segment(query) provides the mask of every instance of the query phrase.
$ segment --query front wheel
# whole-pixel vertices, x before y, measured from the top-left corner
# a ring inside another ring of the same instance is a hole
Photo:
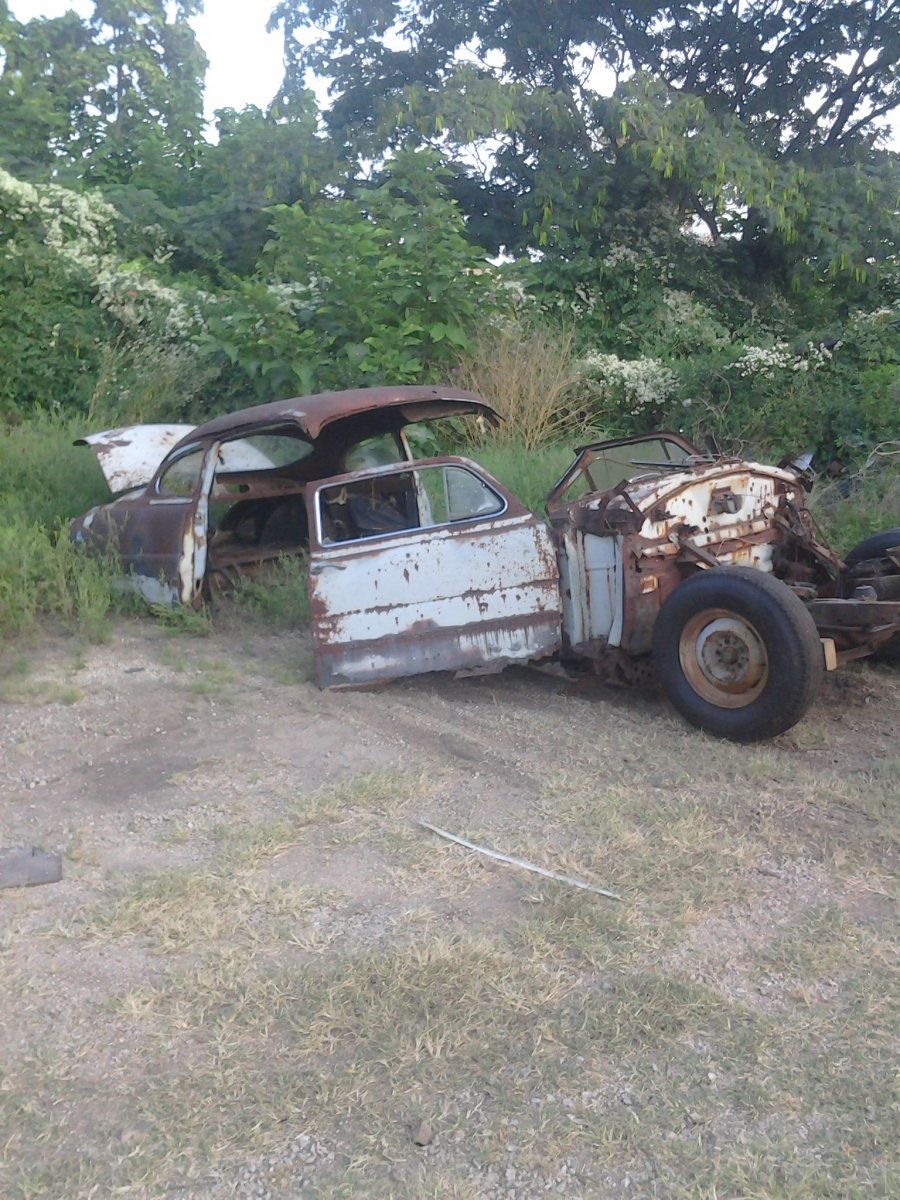
[[[801,600],[786,585],[766,573],[749,568],[721,567],[702,571],[680,585],[661,608],[655,625],[653,652],[658,677],[671,702],[688,721],[710,733],[743,742],[766,739],[785,731],[801,719],[814,699],[823,671],[823,654],[815,623]]]

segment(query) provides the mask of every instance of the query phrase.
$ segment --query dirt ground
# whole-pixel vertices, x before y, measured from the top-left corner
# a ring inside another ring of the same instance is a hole
[[[1,892],[0,1196],[5,1197],[380,1197],[885,1197],[897,1195],[895,840],[900,781],[900,669],[860,666],[829,677],[816,709],[793,731],[763,746],[735,747],[690,730],[655,693],[597,688],[572,694],[562,682],[520,669],[477,680],[430,676],[367,692],[318,692],[310,681],[307,636],[248,628],[191,638],[139,620],[118,623],[108,644],[83,648],[62,634],[8,650],[0,663],[0,846],[36,845],[64,856],[61,883]],[[619,903],[489,861],[421,829],[418,819],[621,893]]]

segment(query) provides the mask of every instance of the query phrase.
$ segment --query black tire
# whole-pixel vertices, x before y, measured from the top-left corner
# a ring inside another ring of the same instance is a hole
[[[892,560],[887,559],[887,551],[900,545],[900,527],[893,527],[873,535],[857,544],[846,557],[845,561],[848,567],[852,568],[860,563],[883,559],[885,563],[877,569],[880,573],[890,575],[900,574],[900,570]],[[887,643],[882,645],[871,655],[871,659],[896,666],[900,665],[900,636],[896,635]],[[859,574],[851,570],[848,574],[850,579],[848,591],[859,582]]]
[[[786,731],[804,716],[815,696],[824,670],[824,656],[815,623],[801,600],[783,583],[768,574],[751,568],[722,567],[702,571],[682,583],[662,606],[655,625],[653,654],[659,680],[673,705],[691,723],[715,735],[741,742],[764,740]]]
[[[886,556],[888,550],[900,545],[900,527],[895,527],[880,532],[865,539],[856,545],[848,554],[845,559],[848,566],[862,561],[876,559]]]

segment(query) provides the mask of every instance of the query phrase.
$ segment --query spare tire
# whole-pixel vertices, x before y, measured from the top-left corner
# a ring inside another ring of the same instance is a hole
[[[887,553],[900,545],[900,527],[893,527],[873,535],[857,544],[846,557],[845,561],[850,570],[845,577],[847,590],[851,591],[866,574],[865,568],[859,571],[851,569],[862,563],[876,563],[871,569],[872,573],[878,576],[891,576],[900,574],[900,569],[894,560],[887,557]],[[896,665],[900,663],[900,636],[896,636],[890,642],[880,645],[871,658]]]
[[[894,527],[875,534],[857,544],[848,554],[845,559],[846,565],[852,565],[858,562],[885,557],[888,551],[900,545],[900,527]]]
[[[654,630],[653,654],[658,676],[671,702],[687,720],[708,732],[742,742],[761,740],[784,732],[803,717],[815,697],[823,672],[823,653],[816,625],[802,601],[783,583],[768,574],[751,568],[722,567],[702,571],[681,584],[661,607]]]

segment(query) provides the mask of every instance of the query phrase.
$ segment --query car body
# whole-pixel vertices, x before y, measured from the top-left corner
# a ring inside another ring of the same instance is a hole
[[[280,402],[217,418],[198,428],[140,427],[87,437],[120,497],[72,522],[74,539],[95,546],[116,545],[129,582],[151,600],[192,605],[286,554],[307,554],[316,676],[320,686],[362,685],[435,670],[482,672],[555,658],[623,679],[643,678],[653,666],[680,712],[705,729],[741,740],[770,736],[798,721],[812,700],[822,669],[877,650],[900,635],[900,554],[846,564],[818,540],[805,500],[810,478],[802,469],[705,454],[677,433],[659,433],[584,446],[548,498],[549,524],[467,457],[415,457],[412,426],[439,418],[473,415],[490,426],[499,418],[480,397],[450,388],[395,387],[338,392]]]

